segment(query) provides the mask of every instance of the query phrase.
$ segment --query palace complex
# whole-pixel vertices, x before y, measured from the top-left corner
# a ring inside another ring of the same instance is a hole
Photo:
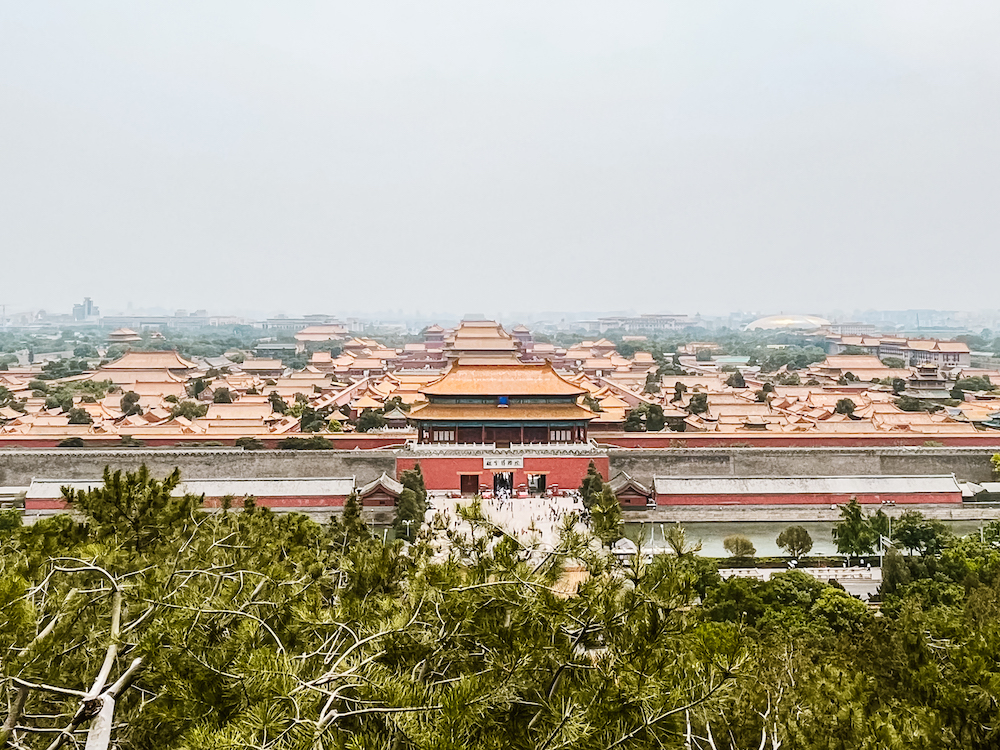
[[[578,486],[591,460],[609,480],[608,449],[654,450],[684,448],[773,447],[1000,446],[1000,401],[991,390],[955,391],[959,381],[1000,385],[1000,372],[971,368],[964,343],[829,335],[831,355],[806,368],[765,373],[744,359],[712,355],[713,344],[690,343],[665,359],[639,349],[643,336],[629,336],[628,357],[607,339],[586,340],[565,348],[535,339],[524,325],[508,331],[496,322],[476,320],[448,329],[431,325],[418,341],[392,348],[371,338],[349,337],[343,326],[311,325],[300,330],[293,346],[310,364],[287,369],[277,357],[185,358],[174,351],[130,351],[79,375],[44,382],[39,364],[0,372],[0,384],[11,396],[0,409],[0,448],[114,448],[119,446],[178,447],[242,446],[248,449],[288,447],[290,439],[318,438],[343,451],[393,450],[398,472],[420,463],[431,488],[465,494],[485,492],[537,493]],[[618,477],[625,506],[668,503],[671,492]],[[314,485],[300,498],[343,496]],[[788,482],[757,496],[781,499]],[[387,503],[384,481],[375,494]],[[923,408],[934,399],[944,407]]]

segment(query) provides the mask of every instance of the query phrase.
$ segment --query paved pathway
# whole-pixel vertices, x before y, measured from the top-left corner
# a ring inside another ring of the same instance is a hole
[[[832,579],[841,583],[848,592],[866,600],[878,590],[882,580],[882,570],[877,567],[830,567],[805,567],[797,569],[825,583]],[[732,568],[718,570],[724,580],[732,577],[753,578],[765,581],[775,574],[787,571],[790,568]]]
[[[525,544],[550,547],[558,543],[558,531],[566,516],[580,518],[585,511],[579,494],[574,491],[557,496],[496,498],[484,498],[480,500],[483,513],[488,519]],[[454,498],[445,493],[432,493],[428,497],[427,522],[431,523],[437,515],[444,521],[447,527],[457,531],[468,531],[468,524],[460,520],[455,506],[470,504],[471,498]]]

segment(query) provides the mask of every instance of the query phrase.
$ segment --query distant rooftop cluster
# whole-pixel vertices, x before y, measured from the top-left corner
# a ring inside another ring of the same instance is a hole
[[[821,328],[827,358],[804,368],[765,373],[746,358],[719,354],[717,344],[692,342],[665,356],[644,350],[645,336],[628,335],[628,357],[608,338],[585,339],[565,348],[536,338],[525,325],[507,330],[493,320],[470,320],[448,329],[434,324],[424,329],[419,341],[393,347],[374,338],[353,335],[343,323],[313,320],[294,330],[293,343],[263,342],[252,352],[233,352],[231,356],[183,358],[175,351],[130,350],[116,360],[103,360],[81,374],[41,382],[41,364],[18,366],[0,374],[0,384],[10,396],[0,408],[0,444],[51,445],[73,438],[97,444],[124,438],[156,445],[195,443],[232,445],[241,438],[269,444],[311,432],[338,438],[363,432],[397,444],[413,439],[421,442],[514,444],[582,442],[638,432],[687,433],[730,435],[868,435],[872,434],[971,435],[1000,426],[1000,402],[989,387],[1000,384],[1000,371],[972,368],[969,347],[962,342],[839,333]],[[144,337],[124,326],[108,334],[108,344],[137,347]],[[305,366],[291,367],[282,362],[288,348]]]

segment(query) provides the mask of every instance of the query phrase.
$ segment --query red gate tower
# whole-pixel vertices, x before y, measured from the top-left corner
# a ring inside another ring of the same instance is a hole
[[[408,417],[418,426],[418,443],[489,444],[505,448],[514,445],[563,443],[587,443],[587,423],[597,415],[576,402],[587,391],[557,374],[549,362],[528,365],[509,359],[502,364],[453,364],[443,377],[421,390],[429,402],[413,409]]]
[[[457,360],[444,375],[421,390],[428,402],[413,408],[408,417],[417,427],[417,444],[411,447],[412,461],[420,460],[429,489],[459,490],[466,495],[482,491],[545,492],[560,484],[564,489],[577,487],[592,457],[596,459],[606,477],[607,457],[588,443],[587,425],[597,415],[577,402],[587,391],[557,374],[550,363],[525,364],[511,357],[492,362]],[[410,457],[400,454],[397,464],[401,471],[410,461]]]

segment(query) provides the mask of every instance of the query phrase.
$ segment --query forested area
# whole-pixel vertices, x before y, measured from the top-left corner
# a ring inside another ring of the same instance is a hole
[[[208,326],[194,329],[163,329],[156,337],[152,329],[140,330],[141,341],[133,346],[114,344],[107,348],[104,359],[114,359],[121,356],[127,349],[154,350],[177,349],[182,356],[220,356],[230,350],[251,350],[262,336],[260,330],[248,325],[223,327]],[[99,359],[98,347],[107,346],[107,331],[96,327],[82,327],[57,331],[0,331],[0,368],[6,369],[6,365],[14,364],[17,358],[11,354],[17,351],[27,352],[30,360],[37,353],[61,351],[72,352],[72,357],[92,360]],[[56,372],[55,377],[66,377],[62,372]],[[283,338],[294,341],[294,337],[290,334]]]
[[[1000,554],[977,539],[949,539],[943,549],[914,558],[897,556],[880,612],[797,570],[780,574],[767,583],[719,577],[712,562],[679,545],[678,553],[620,568],[581,528],[565,528],[560,546],[543,554],[523,547],[469,508],[463,533],[452,532],[447,544],[425,529],[412,544],[384,541],[363,526],[356,502],[344,517],[322,526],[299,514],[274,514],[248,500],[214,514],[200,511],[198,497],[171,498],[178,474],[159,480],[144,472],[106,475],[106,488],[72,496],[76,514],[53,517],[25,527],[10,513],[0,527],[0,656],[5,689],[0,746],[28,748],[82,747],[90,730],[90,748],[587,748],[984,748],[998,746],[997,699],[1000,694]]]

